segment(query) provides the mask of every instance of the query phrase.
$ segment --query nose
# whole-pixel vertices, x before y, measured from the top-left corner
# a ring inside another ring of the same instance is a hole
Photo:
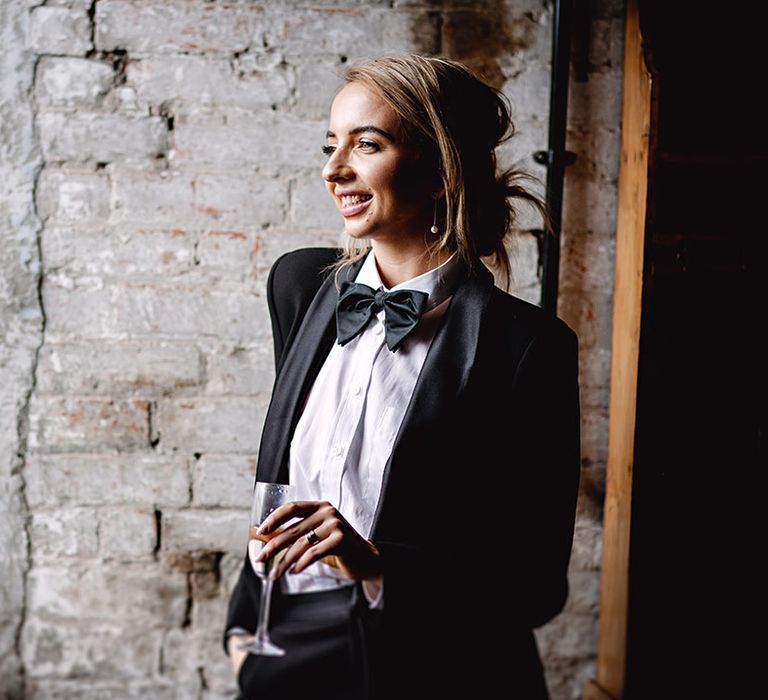
[[[347,158],[345,148],[337,147],[328,159],[322,171],[322,177],[327,183],[347,180],[354,176],[354,172],[349,163]]]

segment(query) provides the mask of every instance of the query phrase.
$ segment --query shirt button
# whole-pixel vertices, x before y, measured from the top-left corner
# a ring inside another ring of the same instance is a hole
[[[362,388],[360,385],[356,385],[354,388],[354,395],[360,395],[361,391],[362,393]]]
[[[379,336],[383,334],[384,330],[383,326],[382,324],[378,324],[374,329],[374,333]]]
[[[343,447],[340,445],[335,445],[333,449],[333,454],[336,456],[340,456],[343,452]]]

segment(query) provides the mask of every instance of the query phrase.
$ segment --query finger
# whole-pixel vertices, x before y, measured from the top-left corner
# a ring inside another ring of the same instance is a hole
[[[283,557],[273,570],[275,579],[280,576],[293,565],[303,558],[307,563],[301,568],[305,568],[311,563],[320,559],[329,553],[327,548],[335,546],[335,540],[330,539],[333,534],[332,526],[328,523],[324,523],[315,528],[315,532],[320,539],[320,541],[313,545],[309,541],[306,535],[296,541]],[[309,560],[305,559],[309,555]]]
[[[316,544],[305,548],[297,559],[293,569],[294,574],[299,573],[315,562],[337,550],[344,537],[340,531],[335,530]]]
[[[319,527],[323,521],[323,516],[318,513],[314,513],[277,534],[264,545],[261,551],[254,561],[259,562],[264,561],[303,536],[311,529]]]
[[[326,505],[331,505],[327,502],[319,501],[292,501],[278,507],[265,518],[257,530],[257,534],[265,534],[276,528],[277,526],[293,517],[305,517]]]

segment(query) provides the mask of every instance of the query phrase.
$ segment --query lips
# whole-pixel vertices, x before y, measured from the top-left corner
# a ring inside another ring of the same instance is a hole
[[[340,209],[342,216],[347,217],[354,216],[366,209],[369,205],[373,197],[371,194],[360,192],[354,192],[352,193],[345,193],[337,196],[340,204]]]

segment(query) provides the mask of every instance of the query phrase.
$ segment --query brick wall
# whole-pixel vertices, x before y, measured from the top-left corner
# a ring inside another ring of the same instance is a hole
[[[396,49],[441,54],[467,61],[505,91],[513,102],[518,135],[502,149],[503,162],[519,161],[538,177],[544,174],[530,154],[546,146],[552,6],[540,0],[484,2],[271,2],[183,0],[0,0],[0,484],[0,698],[231,698],[235,687],[220,641],[227,597],[240,565],[260,429],[273,380],[270,332],[264,292],[267,271],[278,254],[303,245],[336,245],[341,225],[319,178],[328,106],[344,63]],[[554,699],[577,698],[594,660],[605,454],[615,193],[619,139],[622,7],[618,0],[593,3],[588,82],[572,82],[568,144],[579,156],[566,181],[560,313],[580,334],[583,423],[583,482],[567,610],[538,634]],[[522,234],[513,251],[517,295],[538,300],[537,257],[534,236]]]

